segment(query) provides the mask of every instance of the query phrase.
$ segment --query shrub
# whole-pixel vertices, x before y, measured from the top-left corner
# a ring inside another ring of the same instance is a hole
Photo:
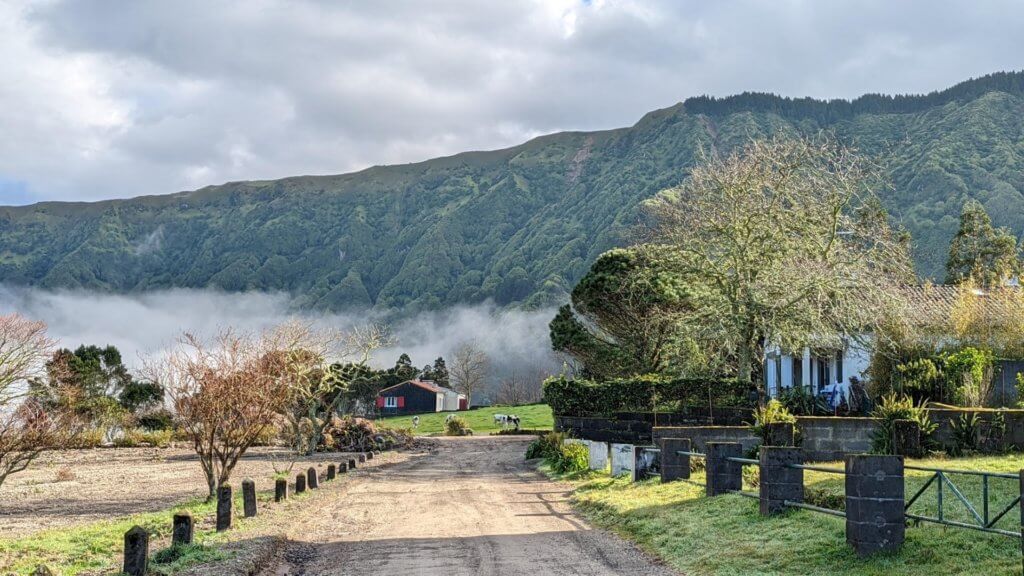
[[[565,433],[557,432],[549,432],[532,441],[529,445],[526,452],[525,458],[529,460],[537,458],[549,459],[554,457],[559,451],[566,437]]]
[[[794,387],[783,389],[778,395],[779,402],[791,413],[795,415],[831,415],[833,412],[832,408],[824,398],[814,394],[809,390],[801,386],[794,386]]]
[[[162,408],[143,413],[137,416],[136,422],[139,427],[149,430],[171,430],[174,425],[174,415],[167,409]]]
[[[127,447],[132,447],[146,445],[157,447],[165,447],[169,445],[173,438],[173,430],[156,430],[152,431],[139,428],[135,428],[127,430],[122,438],[115,442],[115,445]]]
[[[950,420],[950,424],[952,433],[953,444],[949,450],[950,456],[959,456],[978,450],[980,426],[980,420],[977,413],[966,413],[961,415],[958,419]]]
[[[327,451],[350,452],[364,452],[376,449],[381,450],[397,448],[408,445],[412,440],[412,432],[406,429],[377,428],[372,421],[360,418],[350,417],[340,418],[335,416],[325,429],[320,450]]]
[[[954,401],[961,405],[980,406],[988,399],[988,395],[991,385],[994,356],[992,351],[968,347],[947,356],[945,370],[947,379],[954,391]]]
[[[893,392],[882,397],[881,401],[872,412],[872,416],[880,421],[872,437],[872,451],[879,454],[893,454],[892,437],[893,423],[897,420],[914,420],[918,422],[920,428],[922,448],[930,443],[930,436],[936,429],[938,425],[931,422],[923,403],[915,405],[912,399],[907,395],[899,396]]]
[[[464,419],[458,416],[455,416],[445,422],[445,435],[450,436],[462,436],[473,435],[473,431],[468,425]]]
[[[562,474],[581,472],[589,469],[589,451],[586,445],[578,443],[568,443],[561,445],[554,457],[549,460],[552,470],[557,473]]]
[[[733,380],[672,379],[655,375],[648,375],[631,378],[598,382],[582,379],[571,380],[563,376],[549,378],[544,384],[544,402],[550,406],[555,414],[570,416],[609,415],[618,412],[665,410],[674,410],[686,405],[706,406],[710,403],[716,406],[751,406],[749,385]]]
[[[779,400],[772,399],[766,405],[756,408],[753,412],[754,424],[750,426],[751,432],[760,438],[763,445],[769,444],[769,424],[782,423],[796,423],[796,419]]]

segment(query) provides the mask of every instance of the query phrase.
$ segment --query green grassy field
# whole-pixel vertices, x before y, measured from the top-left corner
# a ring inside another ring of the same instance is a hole
[[[520,428],[534,430],[551,430],[553,426],[553,419],[550,407],[543,404],[516,406],[517,407],[501,406],[478,408],[455,413],[466,421],[475,434],[486,434],[501,429],[494,422],[493,418],[494,414],[513,414],[520,417]],[[434,435],[443,433],[445,417],[453,412],[443,412],[441,413],[421,414],[419,428],[414,432],[418,435]],[[400,416],[379,419],[375,421],[376,425],[392,428],[412,428],[412,416]]]
[[[569,480],[575,487],[573,502],[590,521],[639,543],[645,549],[688,575],[823,575],[827,574],[880,575],[984,574],[990,576],[1021,573],[1020,541],[1004,536],[924,523],[907,528],[905,545],[901,553],[860,559],[845,542],[844,519],[799,509],[770,519],[759,516],[757,501],[736,495],[706,498],[703,487],[684,481],[662,485],[658,479],[635,483],[590,472],[587,477]],[[1024,455],[962,459],[917,460],[913,463],[931,467],[1009,472],[1014,473],[1024,467]],[[805,475],[805,487],[820,494],[843,495],[842,476],[813,472]],[[992,515],[1019,495],[1018,481],[1010,479],[991,479]],[[981,480],[958,475],[951,477],[972,503],[981,511]],[[933,484],[910,511],[934,517],[936,496]],[[969,513],[946,489],[946,518],[966,521]],[[908,499],[929,477],[926,472],[908,471],[906,487]],[[1008,530],[1020,529],[1020,512],[1015,508],[996,526]],[[703,473],[695,473],[692,481],[703,482]]]

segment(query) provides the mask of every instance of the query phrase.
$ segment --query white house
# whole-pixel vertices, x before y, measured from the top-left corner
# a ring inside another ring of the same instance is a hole
[[[861,335],[851,339],[839,350],[826,352],[807,349],[794,353],[787,353],[775,345],[766,346],[765,375],[767,392],[774,397],[784,390],[798,385],[815,395],[824,394],[833,406],[838,406],[844,398],[849,398],[850,378],[866,381],[871,356],[870,335]],[[992,318],[1001,318],[1004,312],[992,299],[993,291],[974,290],[966,293],[956,286],[942,285],[908,286],[903,289],[905,307],[901,312],[907,321],[931,335],[932,345],[949,342],[948,323],[958,305],[962,305],[964,297],[976,298],[970,303]],[[1006,289],[1019,290],[1014,284]]]
[[[767,346],[766,353],[765,377],[769,396],[776,397],[783,390],[797,386],[801,387],[815,395],[824,394],[833,406],[838,406],[844,398],[848,398],[851,378],[856,378],[863,381],[870,362],[871,351],[868,347],[851,340],[846,343],[840,350],[826,352],[816,351],[806,348],[797,353],[786,353],[776,345]]]

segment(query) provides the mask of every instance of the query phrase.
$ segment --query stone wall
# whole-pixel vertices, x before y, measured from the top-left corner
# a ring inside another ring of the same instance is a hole
[[[877,427],[877,420],[869,418],[832,417],[797,417],[797,426],[805,459],[815,461],[841,460],[847,453],[866,453],[870,451],[872,435]]]
[[[556,430],[569,431],[573,436],[600,442],[645,445],[657,444],[661,438],[692,438],[694,451],[702,452],[707,441],[740,442],[746,452],[760,443],[740,418],[738,410],[716,411],[713,425],[707,425],[707,416],[696,411],[688,414],[622,413],[613,418],[555,416]],[[806,458],[815,461],[841,460],[845,454],[869,452],[877,423],[873,418],[841,417],[813,417],[797,416],[797,426]],[[953,445],[952,423],[964,415],[976,413],[980,419],[981,438],[995,438],[980,447],[984,450],[997,451],[1009,449],[1024,450],[1024,410],[979,410],[929,409],[930,418],[938,427],[932,438],[943,450]],[[992,429],[997,413],[1002,415],[1006,430],[1001,434]]]
[[[685,407],[679,411],[674,413],[630,412],[619,412],[610,417],[595,417],[555,416],[555,430],[568,432],[577,437],[602,442],[647,445],[652,443],[652,429],[656,426],[695,426],[700,425],[739,426],[750,419],[750,409],[722,408],[710,410],[706,407]]]
[[[653,429],[653,443],[660,446],[662,438],[686,438],[691,440],[691,448],[692,452],[706,453],[706,442],[737,442],[742,444],[744,454],[760,444],[760,439],[751,433],[748,427],[742,426],[688,426],[686,427],[657,427]]]

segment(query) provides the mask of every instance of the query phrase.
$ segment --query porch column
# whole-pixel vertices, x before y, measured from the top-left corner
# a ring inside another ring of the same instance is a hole
[[[812,385],[812,366],[810,349],[806,347],[803,351],[802,368],[802,381],[800,385],[806,388]]]

